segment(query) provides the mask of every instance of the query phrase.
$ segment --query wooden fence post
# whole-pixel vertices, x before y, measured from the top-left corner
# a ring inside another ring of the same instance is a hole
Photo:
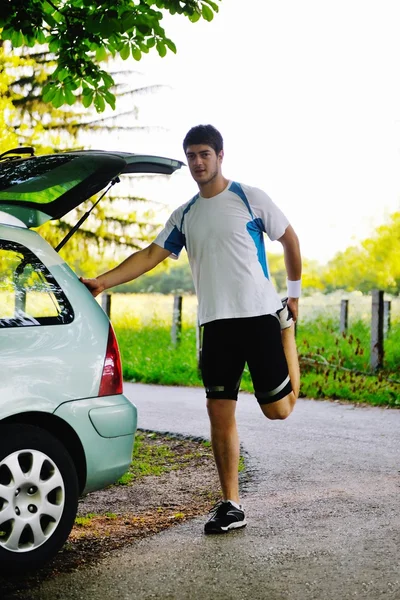
[[[343,299],[341,300],[340,311],[340,333],[344,333],[347,331],[348,327],[348,305],[349,301],[347,299]]]
[[[171,333],[171,338],[172,342],[175,346],[179,343],[181,339],[182,321],[182,296],[176,295],[174,297],[173,309],[173,313]]]
[[[383,344],[383,298],[384,292],[379,290],[372,290],[372,304],[371,327],[371,347],[370,366],[374,371],[383,366],[384,349]]]
[[[110,319],[111,315],[111,294],[109,293],[103,293],[101,299],[101,305],[104,311]]]
[[[391,301],[384,301],[384,323],[383,328],[384,332],[384,336],[385,338],[390,330],[391,324]]]

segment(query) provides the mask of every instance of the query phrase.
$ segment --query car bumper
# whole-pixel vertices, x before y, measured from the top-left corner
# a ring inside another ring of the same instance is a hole
[[[116,395],[78,400],[64,403],[57,408],[54,414],[68,423],[75,430],[81,441],[85,453],[87,478],[83,493],[94,491],[113,483],[128,470],[131,462],[134,439],[137,427],[137,408],[123,395]]]

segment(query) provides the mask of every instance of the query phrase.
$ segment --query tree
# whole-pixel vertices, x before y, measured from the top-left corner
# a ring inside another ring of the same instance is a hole
[[[367,293],[376,288],[380,289],[392,294],[400,294],[400,213],[393,213],[388,223],[377,228],[373,237],[363,240],[359,246],[353,246],[348,248],[343,252],[338,253],[328,264],[323,274],[323,281],[327,290],[344,289],[351,291],[357,290]]]
[[[54,55],[56,67],[43,91],[43,101],[52,103],[56,109],[65,104],[72,105],[79,99],[86,108],[93,103],[98,112],[103,112],[107,103],[115,110],[115,96],[111,90],[115,83],[112,75],[103,68],[102,64],[107,58],[119,56],[125,60],[131,55],[137,61],[154,47],[162,58],[168,51],[176,52],[175,44],[167,35],[161,24],[164,10],[173,15],[180,14],[195,22],[202,18],[210,22],[218,10],[218,0],[15,0],[2,0],[0,20],[1,38],[10,41],[15,49],[24,45],[31,47],[39,43]]]
[[[54,63],[52,57],[36,48],[23,48],[21,52],[10,52],[9,42],[0,43],[0,152],[23,145],[33,145],[37,154],[71,149],[82,148],[79,133],[83,130],[91,132],[113,131],[121,129],[142,129],[136,117],[136,110],[134,106],[129,112],[131,118],[126,126],[126,114],[122,115],[117,109],[112,117],[100,118],[94,114],[93,109],[85,110],[84,114],[75,107],[62,107],[58,109],[43,103],[41,93]],[[158,206],[156,219],[155,203],[148,199],[137,195],[137,184],[133,192],[128,180],[123,178],[120,184],[111,190],[91,213],[90,217],[59,253],[79,274],[94,275],[101,269],[111,268],[134,249],[140,249],[153,238],[163,219]],[[60,220],[47,222],[39,228],[40,233],[55,248],[71,228],[93,203],[89,200]],[[116,96],[129,94],[132,99],[143,89],[130,85],[118,85],[119,75],[116,71]],[[159,86],[152,86],[144,91],[156,91]],[[133,176],[136,185],[140,176]]]

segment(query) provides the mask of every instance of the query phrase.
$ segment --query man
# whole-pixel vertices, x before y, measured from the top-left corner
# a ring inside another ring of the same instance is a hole
[[[301,259],[298,238],[286,217],[262,190],[225,179],[222,173],[223,141],[221,134],[211,125],[198,125],[187,133],[183,145],[191,175],[200,190],[191,200],[174,211],[163,229],[150,246],[130,256],[118,266],[94,279],[82,280],[94,295],[114,286],[131,280],[148,271],[169,256],[177,258],[184,245],[187,251],[199,305],[199,321],[203,328],[202,375],[207,397],[207,408],[210,421],[212,447],[220,480],[223,500],[218,503],[205,527],[205,533],[223,533],[246,525],[245,515],[239,497],[238,471],[239,459],[239,442],[235,417],[236,403],[242,374],[247,361],[254,388],[254,392],[263,413],[268,419],[286,419],[292,411],[299,393],[300,375],[293,325],[297,318],[301,279]],[[264,246],[264,233],[282,244],[288,280],[288,298],[282,302],[270,281]]]

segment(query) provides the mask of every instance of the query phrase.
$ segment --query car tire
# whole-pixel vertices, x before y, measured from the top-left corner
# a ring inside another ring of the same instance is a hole
[[[70,533],[76,516],[79,494],[77,474],[73,461],[61,442],[47,431],[39,427],[23,424],[5,424],[0,426],[0,570],[25,570],[39,567],[53,557],[63,545]]]

